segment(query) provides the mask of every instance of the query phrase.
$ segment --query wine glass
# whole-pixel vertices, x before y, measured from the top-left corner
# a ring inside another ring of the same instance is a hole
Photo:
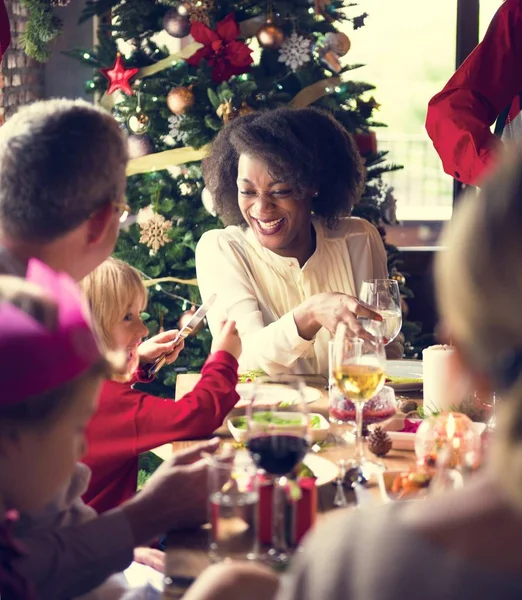
[[[385,339],[385,346],[393,341],[400,332],[402,325],[402,318],[401,301],[399,287],[397,281],[389,279],[373,279],[363,281],[361,285],[360,300],[377,312],[382,316],[382,334]],[[366,318],[359,318],[366,330],[373,334],[375,329],[376,322]]]
[[[371,475],[372,462],[366,459],[364,453],[362,430],[363,420],[363,411],[365,403],[381,391],[385,381],[385,354],[383,341],[378,326],[374,330],[374,340],[367,340],[352,337],[344,323],[340,323],[335,333],[333,355],[333,375],[339,390],[346,402],[347,408],[345,413],[339,410],[333,411],[330,406],[330,421],[334,423],[342,422],[342,414],[349,415],[348,406],[355,405],[355,448],[354,459],[351,466],[363,472],[366,477]]]
[[[288,486],[295,485],[294,470],[306,455],[309,446],[308,427],[308,414],[302,381],[295,377],[260,378],[256,381],[250,404],[247,409],[247,446],[256,465],[274,477],[272,517],[272,546],[265,557],[268,562],[280,566],[286,565],[291,557],[286,531],[286,498]]]

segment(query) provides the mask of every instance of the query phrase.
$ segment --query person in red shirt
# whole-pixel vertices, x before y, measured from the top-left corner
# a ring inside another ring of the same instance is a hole
[[[445,172],[463,183],[474,185],[479,183],[497,160],[502,144],[500,138],[522,140],[522,117],[520,113],[520,95],[522,91],[522,0],[506,0],[500,7],[491,22],[484,38],[450,79],[442,91],[430,100],[427,113],[426,129],[442,161]],[[495,134],[490,128],[497,119]]]
[[[147,297],[146,290],[137,271],[124,262],[110,258],[81,281],[80,285],[90,305],[101,342],[110,350],[123,349],[127,352],[128,372],[133,374],[128,381],[107,380],[102,387],[98,409],[87,429],[88,450],[83,460],[91,469],[92,476],[83,500],[100,513],[115,507],[135,494],[137,486],[138,458],[140,454],[160,445],[179,439],[193,439],[207,437],[220,425],[239,398],[235,389],[241,344],[234,321],[226,322],[213,345],[213,351],[203,367],[200,380],[192,391],[178,401],[153,396],[133,387],[134,382],[148,380],[140,365],[151,362],[165,352],[170,352],[167,363],[174,362],[184,344],[172,345],[178,331],[165,332],[141,343],[148,331],[140,316],[146,306]]]

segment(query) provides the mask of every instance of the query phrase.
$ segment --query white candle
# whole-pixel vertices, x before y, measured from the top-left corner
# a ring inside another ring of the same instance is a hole
[[[451,365],[452,355],[455,351],[454,347],[446,345],[437,345],[426,348],[423,352],[423,383],[424,411],[426,415],[442,412],[451,411],[454,396],[451,392],[452,381],[451,380]]]

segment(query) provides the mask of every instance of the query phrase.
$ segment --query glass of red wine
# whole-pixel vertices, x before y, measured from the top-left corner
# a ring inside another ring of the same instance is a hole
[[[250,404],[247,409],[247,446],[256,465],[274,479],[272,515],[272,545],[264,559],[275,566],[286,566],[292,555],[292,542],[289,537],[286,519],[287,507],[287,496],[291,487],[296,485],[295,478],[296,468],[304,459],[309,447],[308,428],[308,413],[304,393],[304,385],[298,377],[261,378],[256,381]]]

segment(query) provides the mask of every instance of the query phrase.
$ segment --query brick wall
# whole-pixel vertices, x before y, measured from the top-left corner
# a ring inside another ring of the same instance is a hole
[[[17,0],[6,0],[6,5],[9,15],[12,39],[11,44],[3,59],[0,74],[0,124],[22,105],[44,97],[44,65],[26,56],[19,44],[20,33],[24,30],[27,19],[27,9]]]

